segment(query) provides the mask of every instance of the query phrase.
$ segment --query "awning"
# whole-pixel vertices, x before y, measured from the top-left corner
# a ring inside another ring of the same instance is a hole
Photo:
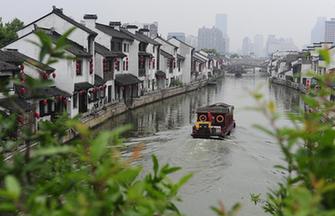
[[[105,84],[106,82],[102,79],[104,78],[99,77],[101,76],[95,75],[95,79],[94,86],[101,86]]]
[[[60,96],[69,97],[72,95],[54,86],[52,86],[50,87],[40,88],[35,90],[34,92],[34,96],[47,97],[51,97]]]
[[[28,103],[28,102],[21,98],[17,97],[14,97],[10,98],[6,98],[0,99],[0,107],[1,107],[8,110],[12,112],[27,112],[32,110],[32,105]]]
[[[144,51],[139,51],[138,54],[140,56],[149,57],[150,58],[155,57],[150,53],[148,53]]]
[[[127,73],[123,74],[117,74],[115,78],[115,81],[116,85],[123,86],[130,85],[134,85],[142,82],[140,81],[142,80],[140,80],[135,76],[131,74]]]
[[[18,72],[19,70],[19,68],[15,65],[7,63],[3,61],[0,61],[0,72]]]
[[[160,50],[160,54],[167,58],[172,59],[174,59],[174,56],[168,53],[163,50]]]
[[[80,83],[75,83],[75,91],[87,90],[95,86],[93,86],[93,85],[87,82],[84,82]]]
[[[184,61],[185,59],[185,57],[181,56],[183,55],[177,54],[178,61],[179,60],[180,60]]]
[[[158,70],[160,71],[156,71],[155,75],[157,79],[166,79],[166,73],[162,71]]]

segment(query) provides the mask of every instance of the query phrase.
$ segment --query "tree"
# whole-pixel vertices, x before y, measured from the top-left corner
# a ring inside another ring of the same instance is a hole
[[[16,18],[11,21],[12,22],[3,23],[2,18],[0,18],[0,47],[2,47],[17,38],[17,36],[16,32],[21,29],[24,25],[24,23],[20,20]]]

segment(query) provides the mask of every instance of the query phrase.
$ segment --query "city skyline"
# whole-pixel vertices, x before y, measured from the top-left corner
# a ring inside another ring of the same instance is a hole
[[[139,2],[127,0],[120,2],[101,1],[95,2],[82,0],[80,4],[76,2],[61,0],[47,0],[43,1],[27,1],[20,2],[20,7],[16,7],[17,1],[5,2],[1,8],[0,13],[6,22],[16,17],[28,23],[49,11],[52,5],[61,7],[76,20],[80,20],[85,13],[97,13],[99,22],[107,23],[111,20],[119,20],[123,22],[129,22],[138,21],[144,23],[149,23],[157,20],[161,26],[160,31],[164,36],[169,32],[181,31],[190,34],[196,35],[199,27],[215,25],[215,13],[224,13],[228,15],[229,19],[228,31],[230,38],[232,51],[240,48],[241,42],[245,35],[253,35],[260,34],[267,35],[274,34],[280,37],[292,37],[295,43],[300,47],[310,43],[310,32],[318,16],[335,17],[334,9],[335,3],[329,0],[323,0],[316,8],[314,3],[300,0],[291,1],[285,0],[279,2],[275,1],[256,0],[249,2],[238,0],[233,2],[214,0],[209,4],[204,4],[200,1],[189,1],[191,0],[179,1],[171,0],[168,5],[161,1],[145,0]],[[283,8],[286,2],[291,7],[285,8],[285,16],[282,16],[282,12],[277,8]],[[34,13],[33,15],[25,8],[34,8]],[[192,10],[185,11],[189,4],[192,4]],[[129,5],[126,10],[120,10],[124,5]],[[300,10],[295,10],[302,5],[304,7]],[[173,11],[174,16],[171,16],[171,11]],[[142,6],[147,4],[147,8]]]

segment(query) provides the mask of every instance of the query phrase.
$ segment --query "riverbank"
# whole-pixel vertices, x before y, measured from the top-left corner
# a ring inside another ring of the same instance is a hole
[[[274,83],[275,84],[284,86],[298,91],[305,94],[306,92],[306,87],[302,84],[296,83],[288,80],[284,80],[273,77],[269,79],[270,83]]]
[[[124,113],[130,110],[136,109],[143,106],[163,100],[169,98],[179,95],[187,93],[202,88],[208,84],[209,80],[199,80],[201,81],[196,81],[184,86],[178,87],[173,87],[165,89],[158,90],[140,97],[134,99],[132,104],[127,106],[124,102],[120,102],[110,105],[99,111],[81,118],[81,122],[88,126],[88,127],[93,128],[98,126],[103,123],[109,119]],[[75,131],[70,130],[68,134],[63,138],[63,142],[66,142],[76,137],[77,135]]]

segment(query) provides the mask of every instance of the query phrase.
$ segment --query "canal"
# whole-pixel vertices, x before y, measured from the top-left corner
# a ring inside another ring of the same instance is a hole
[[[274,169],[274,165],[282,163],[282,158],[279,148],[271,138],[254,128],[254,124],[268,125],[266,119],[259,113],[247,109],[247,107],[254,106],[255,102],[248,92],[260,88],[260,92],[267,98],[275,101],[279,113],[283,115],[282,123],[286,124],[288,122],[284,117],[286,112],[297,112],[302,103],[298,92],[279,86],[269,84],[267,78],[257,75],[239,78],[231,77],[226,77],[218,81],[218,86],[209,86],[199,90],[162,101],[128,112],[113,119],[100,126],[98,130],[110,129],[122,124],[133,123],[133,128],[127,135],[127,148],[125,155],[129,154],[132,148],[138,145],[143,145],[142,157],[137,163],[142,165],[146,171],[151,170],[151,155],[156,154],[160,162],[182,167],[182,171],[172,177],[177,178],[184,174],[191,172],[195,175],[181,191],[182,203],[178,204],[184,214],[191,216],[215,215],[210,211],[210,206],[217,205],[221,199],[227,208],[237,202],[242,204],[241,216],[248,216],[265,215],[259,207],[253,205],[250,201],[250,193],[261,193],[265,195],[269,188],[274,188],[284,175],[279,171]],[[217,102],[225,102],[235,106],[235,118],[237,127],[230,137],[223,140],[214,140],[194,139],[190,136],[191,130],[195,117],[194,113],[197,107],[208,105]]]

